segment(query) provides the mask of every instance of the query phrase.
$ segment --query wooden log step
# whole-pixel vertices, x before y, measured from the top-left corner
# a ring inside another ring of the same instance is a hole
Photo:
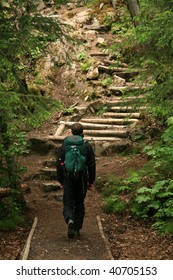
[[[129,104],[135,103],[133,104],[137,106],[138,99],[136,98],[127,98],[129,99],[125,98],[118,98],[118,96],[116,96],[116,98],[112,100],[108,101],[107,101],[105,105],[108,106],[114,106],[112,105],[119,106],[132,106]],[[134,107],[135,109],[135,106]]]
[[[115,130],[85,130],[84,133],[84,135],[100,136],[111,136],[124,138],[128,137],[127,131]]]
[[[94,119],[83,119],[80,121],[85,122],[89,122],[100,124],[98,123],[102,124],[100,123],[105,124],[120,124],[120,125],[124,124],[128,124],[140,121],[137,119],[129,119],[131,118],[127,119],[109,118],[96,118]],[[111,116],[108,114],[114,114],[112,113],[105,113],[101,116]]]
[[[111,110],[125,112],[135,111],[134,110],[138,111],[138,112],[146,109],[146,107],[144,106],[140,107],[126,106],[115,106],[108,108]]]
[[[124,129],[128,126],[123,125],[119,125],[105,124],[90,123],[80,122],[80,124],[82,124],[85,130],[86,129],[94,129],[94,128],[99,130],[100,129]],[[64,122],[66,121],[60,121],[60,124],[64,124],[69,127],[70,127],[76,122],[69,122],[71,121]],[[57,136],[59,135],[54,135]]]
[[[134,118],[129,118],[131,117],[127,115],[124,119],[117,119],[116,116],[117,118],[116,114],[118,113],[110,112],[106,112],[105,114],[104,112],[102,116],[107,117],[115,118],[115,119],[117,123],[122,123],[120,124],[128,122],[127,123],[129,122],[130,123],[138,121],[138,119]]]
[[[114,115],[112,115],[116,118],[134,118],[138,119],[142,116],[141,115],[140,113],[132,113],[124,112],[126,113],[118,112],[120,113],[113,112]]]

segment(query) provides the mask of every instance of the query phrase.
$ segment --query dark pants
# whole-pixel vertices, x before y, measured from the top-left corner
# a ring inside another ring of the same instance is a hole
[[[82,227],[85,213],[85,209],[84,202],[86,195],[86,189],[87,184],[85,178],[74,179],[69,177],[66,177],[64,181],[64,194],[63,196],[64,210],[63,212],[66,223],[68,222],[68,219],[73,219],[75,228],[76,230],[80,230]]]

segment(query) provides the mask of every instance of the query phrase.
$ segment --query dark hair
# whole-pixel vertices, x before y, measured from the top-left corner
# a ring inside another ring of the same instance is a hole
[[[79,123],[74,123],[71,127],[72,134],[75,135],[82,135],[83,133],[83,126]]]

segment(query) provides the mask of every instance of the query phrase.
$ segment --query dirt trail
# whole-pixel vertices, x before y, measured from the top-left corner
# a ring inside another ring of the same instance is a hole
[[[47,157],[36,154],[25,157],[25,163],[28,167],[28,178],[25,182],[27,186],[32,191],[25,194],[27,204],[31,211],[33,217],[37,217],[38,221],[31,243],[28,259],[34,260],[109,260],[113,257],[115,259],[153,260],[160,259],[173,259],[173,244],[172,239],[168,236],[161,236],[154,231],[150,223],[134,220],[130,215],[124,215],[118,216],[114,214],[108,214],[104,213],[102,208],[103,198],[100,192],[98,192],[99,186],[95,185],[91,191],[88,191],[85,203],[86,209],[86,214],[80,239],[71,240],[67,238],[67,227],[63,218],[62,190],[51,191],[47,192],[43,191],[43,183],[46,181],[38,175],[43,164]],[[145,160],[140,154],[126,157],[119,155],[97,158],[97,176],[111,176],[111,174],[123,177],[125,177],[129,169],[138,169],[144,164]],[[101,230],[98,225],[98,218],[102,225]],[[103,233],[106,240],[103,237]]]
[[[110,259],[111,257],[110,253],[107,249],[107,247],[99,229],[98,225],[97,216],[100,212],[100,208],[98,204],[100,200],[98,193],[94,190],[89,191],[86,201],[86,215],[83,228],[81,232],[81,237],[77,239],[76,238],[72,239],[67,239],[67,227],[64,221],[62,213],[63,209],[62,201],[57,201],[53,198],[49,197],[43,197],[43,194],[37,190],[34,194],[34,190],[31,196],[34,201],[30,202],[30,205],[33,206],[38,218],[38,222],[31,244],[30,252],[28,258],[28,259],[33,260],[54,260],[52,259],[61,260],[90,260],[95,259],[99,260],[106,259]],[[94,204],[97,207],[93,207]],[[97,203],[94,202],[97,200]]]

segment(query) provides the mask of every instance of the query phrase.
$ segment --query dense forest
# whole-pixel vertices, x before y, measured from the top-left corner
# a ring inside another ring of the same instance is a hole
[[[151,218],[156,228],[162,232],[173,234],[173,173],[172,169],[173,159],[173,56],[173,0],[127,0],[112,1],[112,5],[120,12],[117,22],[110,22],[110,30],[121,37],[121,43],[117,45],[114,51],[119,54],[119,58],[122,62],[127,63],[129,68],[141,69],[135,81],[140,85],[147,83],[143,100],[143,104],[148,104],[145,114],[145,139],[142,139],[142,152],[148,155],[148,162],[143,169],[138,172],[132,172],[126,180],[115,180],[111,179],[109,192],[105,190],[105,211],[131,211],[133,215],[146,220]],[[21,198],[20,181],[21,175],[26,169],[19,164],[19,157],[29,152],[25,135],[31,129],[39,126],[54,112],[63,108],[61,102],[52,98],[49,88],[34,86],[39,83],[35,67],[38,60],[51,51],[50,45],[59,40],[62,47],[67,44],[73,49],[74,40],[70,36],[70,27],[54,17],[48,17],[41,14],[38,7],[42,4],[49,5],[49,1],[34,1],[12,0],[8,1],[0,0],[0,61],[1,65],[0,84],[0,207],[0,229],[7,229],[14,226],[23,221],[23,214],[24,203]],[[125,191],[130,194],[130,200],[121,202],[121,193]],[[57,0],[52,2],[57,9],[59,5],[68,5]],[[82,5],[90,5],[94,10],[95,1],[87,1]],[[63,58],[66,63],[70,63],[70,57],[68,52]],[[55,67],[59,66],[56,58]],[[106,0],[98,1],[100,3]]]

